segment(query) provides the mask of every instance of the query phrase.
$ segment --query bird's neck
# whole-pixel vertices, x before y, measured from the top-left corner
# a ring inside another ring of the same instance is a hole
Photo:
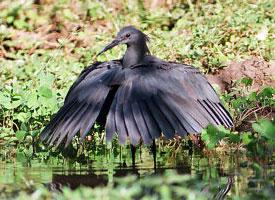
[[[150,54],[148,47],[147,47],[146,43],[142,45],[138,44],[136,45],[127,45],[127,49],[125,54],[123,58],[123,66],[124,68],[129,67],[142,63],[142,61],[146,55]]]

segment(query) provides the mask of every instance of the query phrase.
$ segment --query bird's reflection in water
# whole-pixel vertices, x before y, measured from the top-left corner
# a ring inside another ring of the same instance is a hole
[[[81,174],[81,172],[77,171],[64,171],[65,173],[64,174],[60,174],[60,172],[53,172],[52,181],[52,182],[48,184],[48,188],[53,191],[57,190],[61,190],[63,186],[66,186],[72,189],[76,189],[80,186],[85,186],[94,188],[95,187],[102,186],[106,186],[108,183],[108,179],[107,170],[98,170],[94,171],[90,170],[85,173],[86,174]],[[124,177],[130,174],[137,175],[135,176],[140,177],[140,175],[137,169],[129,168],[131,169],[116,169],[113,175],[113,177]]]
[[[61,189],[62,186],[67,186],[71,188],[71,189],[75,189],[80,186],[82,185],[83,186],[91,187],[102,186],[107,185],[108,181],[108,179],[107,175],[98,175],[91,173],[93,174],[87,174],[83,175],[75,174],[64,175],[60,174],[53,174],[53,177],[51,185],[55,186],[57,190],[58,189]]]
[[[100,186],[106,186],[108,183],[108,170],[90,170],[84,172],[82,171],[68,171],[70,170],[60,172],[60,171],[53,172],[53,177],[51,183],[47,184],[49,190],[54,191],[62,191],[62,187],[66,186],[72,189],[76,189],[80,186],[84,186],[93,188]],[[149,169],[141,168],[143,169],[133,168],[123,168],[119,169],[115,169],[112,177],[125,177],[129,175],[134,175],[141,179],[145,175],[141,175],[143,170],[149,172],[147,171],[153,169]],[[225,198],[227,194],[231,189],[234,182],[232,176],[228,176],[226,185],[222,187],[217,187],[214,198],[220,200]],[[152,175],[156,175],[161,174],[168,170],[176,170],[178,174],[191,174],[191,166],[181,167],[176,168],[170,168],[166,167],[158,168],[154,169]],[[203,193],[209,193],[209,186],[205,186],[201,191]]]

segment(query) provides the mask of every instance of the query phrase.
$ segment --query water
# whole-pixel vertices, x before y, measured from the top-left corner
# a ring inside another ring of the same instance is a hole
[[[91,160],[87,160],[87,163],[83,164],[55,158],[47,162],[42,162],[37,159],[18,161],[18,159],[10,160],[4,160],[0,162],[0,191],[4,192],[15,191],[30,183],[42,184],[51,189],[58,189],[62,185],[68,186],[72,188],[76,188],[80,185],[94,187],[102,185],[106,185],[117,177],[122,177],[130,174],[134,174],[141,178],[151,175],[160,175],[170,170],[175,170],[180,174],[187,174],[196,178],[198,182],[203,182],[210,185],[214,183],[218,186],[224,184],[230,177],[234,182],[228,194],[229,197],[244,197],[248,195],[254,194],[258,195],[266,191],[270,194],[275,194],[275,163],[272,159],[264,163],[254,162],[252,158],[246,157],[244,153],[220,153],[214,154],[194,152],[183,150],[175,154],[170,152],[164,152],[158,153],[157,166],[155,170],[153,164],[153,159],[148,150],[145,149],[137,153],[136,162],[138,163],[134,169],[131,165],[131,159],[130,154],[121,156],[115,159],[110,155],[106,155],[101,159]],[[220,190],[217,186],[216,193]]]

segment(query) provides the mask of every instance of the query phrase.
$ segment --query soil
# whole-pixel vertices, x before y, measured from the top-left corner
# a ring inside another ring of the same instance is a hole
[[[222,92],[226,91],[230,92],[232,87],[233,87],[236,80],[239,80],[245,77],[252,79],[253,81],[251,88],[248,88],[252,91],[258,91],[266,87],[275,87],[275,61],[267,62],[261,58],[253,57],[240,62],[235,61],[231,62],[227,67],[221,70],[214,74],[206,75],[211,84],[217,84],[220,88]]]

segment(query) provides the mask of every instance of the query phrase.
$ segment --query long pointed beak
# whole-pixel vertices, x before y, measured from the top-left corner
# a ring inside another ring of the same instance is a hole
[[[118,39],[113,40],[110,44],[109,44],[100,52],[96,55],[98,56],[101,55],[101,54],[110,49],[118,45],[120,42]]]

